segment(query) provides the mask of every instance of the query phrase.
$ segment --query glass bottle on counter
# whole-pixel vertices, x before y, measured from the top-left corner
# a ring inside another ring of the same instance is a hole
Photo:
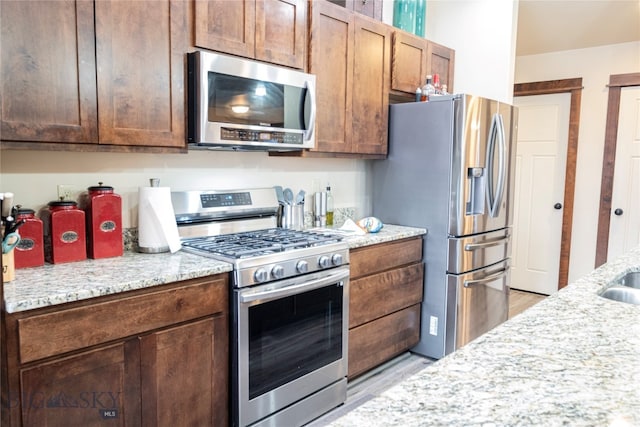
[[[326,225],[328,226],[332,226],[333,224],[334,205],[333,196],[332,196],[330,184],[327,184],[326,191]]]
[[[436,95],[442,95],[442,90],[439,75],[437,73],[433,75],[433,79],[434,93]]]
[[[426,78],[426,82],[422,89],[421,100],[421,101],[425,102],[430,100],[428,99],[435,94],[435,89],[432,83],[432,75],[427,75]]]

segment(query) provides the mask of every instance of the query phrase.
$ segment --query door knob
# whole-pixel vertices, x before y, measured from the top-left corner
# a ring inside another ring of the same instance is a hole
[[[561,203],[557,203],[554,205],[554,209],[559,210],[562,208],[562,204]]]
[[[615,208],[614,214],[618,216],[621,216],[623,214],[623,210],[619,208],[617,208],[616,210]]]

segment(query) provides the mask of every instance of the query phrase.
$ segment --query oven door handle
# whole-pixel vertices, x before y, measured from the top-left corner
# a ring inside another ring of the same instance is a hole
[[[247,303],[259,300],[269,300],[287,297],[301,293],[303,291],[308,291],[324,287],[333,283],[339,282],[348,278],[349,276],[349,269],[340,269],[320,278],[309,281],[304,281],[298,284],[276,289],[270,289],[262,291],[253,291],[241,294],[239,297],[241,303]]]

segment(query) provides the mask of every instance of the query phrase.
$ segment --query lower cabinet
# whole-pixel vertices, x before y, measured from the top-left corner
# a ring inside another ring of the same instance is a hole
[[[226,274],[210,278],[188,280],[147,292],[135,291],[133,296],[111,296],[92,303],[75,303],[68,308],[37,310],[9,315],[7,326],[8,390],[4,391],[3,421],[12,426],[212,426],[228,426],[228,292]],[[37,334],[48,332],[50,339],[43,341]]]
[[[364,247],[352,250],[350,254],[351,274],[350,282],[349,325],[348,379],[352,379],[379,365],[414,346],[418,342],[420,333],[420,312],[423,290],[424,265],[422,261],[422,238],[418,237]]]

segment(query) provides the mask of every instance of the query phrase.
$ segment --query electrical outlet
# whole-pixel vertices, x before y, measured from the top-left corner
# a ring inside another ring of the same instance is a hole
[[[437,336],[438,320],[438,318],[434,316],[430,316],[429,331],[430,335]]]
[[[73,186],[71,185],[58,185],[57,187],[58,199],[61,200],[72,200]]]

